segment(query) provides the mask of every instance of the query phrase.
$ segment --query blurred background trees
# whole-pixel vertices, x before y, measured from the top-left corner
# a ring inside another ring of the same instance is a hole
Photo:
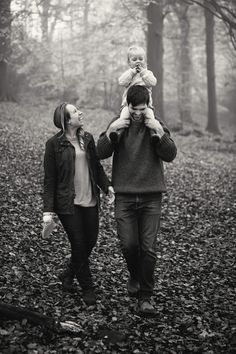
[[[235,122],[236,108],[236,64],[235,59],[236,7],[234,1],[210,0],[67,0],[0,0],[0,100],[8,100],[15,97],[20,101],[31,95],[49,100],[67,100],[88,107],[99,107],[119,112],[122,90],[118,85],[117,78],[127,67],[127,48],[134,43],[141,45],[147,50],[149,68],[155,73],[159,82],[152,92],[157,113],[176,129],[183,129],[187,124],[193,129],[205,117],[205,128],[217,134],[227,121]]]

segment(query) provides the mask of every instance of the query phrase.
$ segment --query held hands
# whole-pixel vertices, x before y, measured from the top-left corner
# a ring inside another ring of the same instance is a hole
[[[115,192],[113,186],[109,186],[108,189],[108,195],[107,193],[108,199],[108,204],[112,204],[114,202],[115,196]]]
[[[164,131],[162,126],[159,121],[155,119],[154,113],[152,109],[151,108],[147,108],[145,112],[145,120],[144,122],[146,126],[150,129],[155,131],[159,138],[160,138],[164,135]]]

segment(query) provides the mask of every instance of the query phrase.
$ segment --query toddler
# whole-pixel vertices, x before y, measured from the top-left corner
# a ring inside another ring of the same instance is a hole
[[[118,79],[119,85],[124,86],[125,88],[122,99],[120,118],[129,115],[128,110],[127,104],[126,100],[127,92],[130,86],[136,85],[140,85],[144,86],[148,89],[149,93],[149,102],[148,109],[153,109],[152,102],[152,86],[155,86],[157,81],[155,77],[151,71],[147,69],[146,59],[146,55],[144,49],[139,46],[131,46],[128,50],[127,57],[130,68],[123,73]],[[110,138],[112,142],[117,142],[119,138],[124,130],[124,128],[110,134]],[[156,137],[156,133],[151,130],[150,133],[152,139]]]

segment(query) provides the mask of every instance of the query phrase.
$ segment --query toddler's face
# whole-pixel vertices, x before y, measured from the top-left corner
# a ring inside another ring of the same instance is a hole
[[[132,69],[135,68],[140,67],[144,68],[146,64],[145,57],[144,53],[140,51],[136,51],[132,53],[131,53],[129,57],[129,64]]]

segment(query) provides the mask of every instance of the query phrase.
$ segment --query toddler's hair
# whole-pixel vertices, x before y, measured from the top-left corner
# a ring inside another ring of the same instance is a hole
[[[137,45],[132,45],[134,46],[130,46],[128,49],[127,54],[127,59],[129,62],[129,59],[133,52],[135,52],[139,51],[143,53],[145,59],[146,59],[146,55],[145,51],[142,47]]]

